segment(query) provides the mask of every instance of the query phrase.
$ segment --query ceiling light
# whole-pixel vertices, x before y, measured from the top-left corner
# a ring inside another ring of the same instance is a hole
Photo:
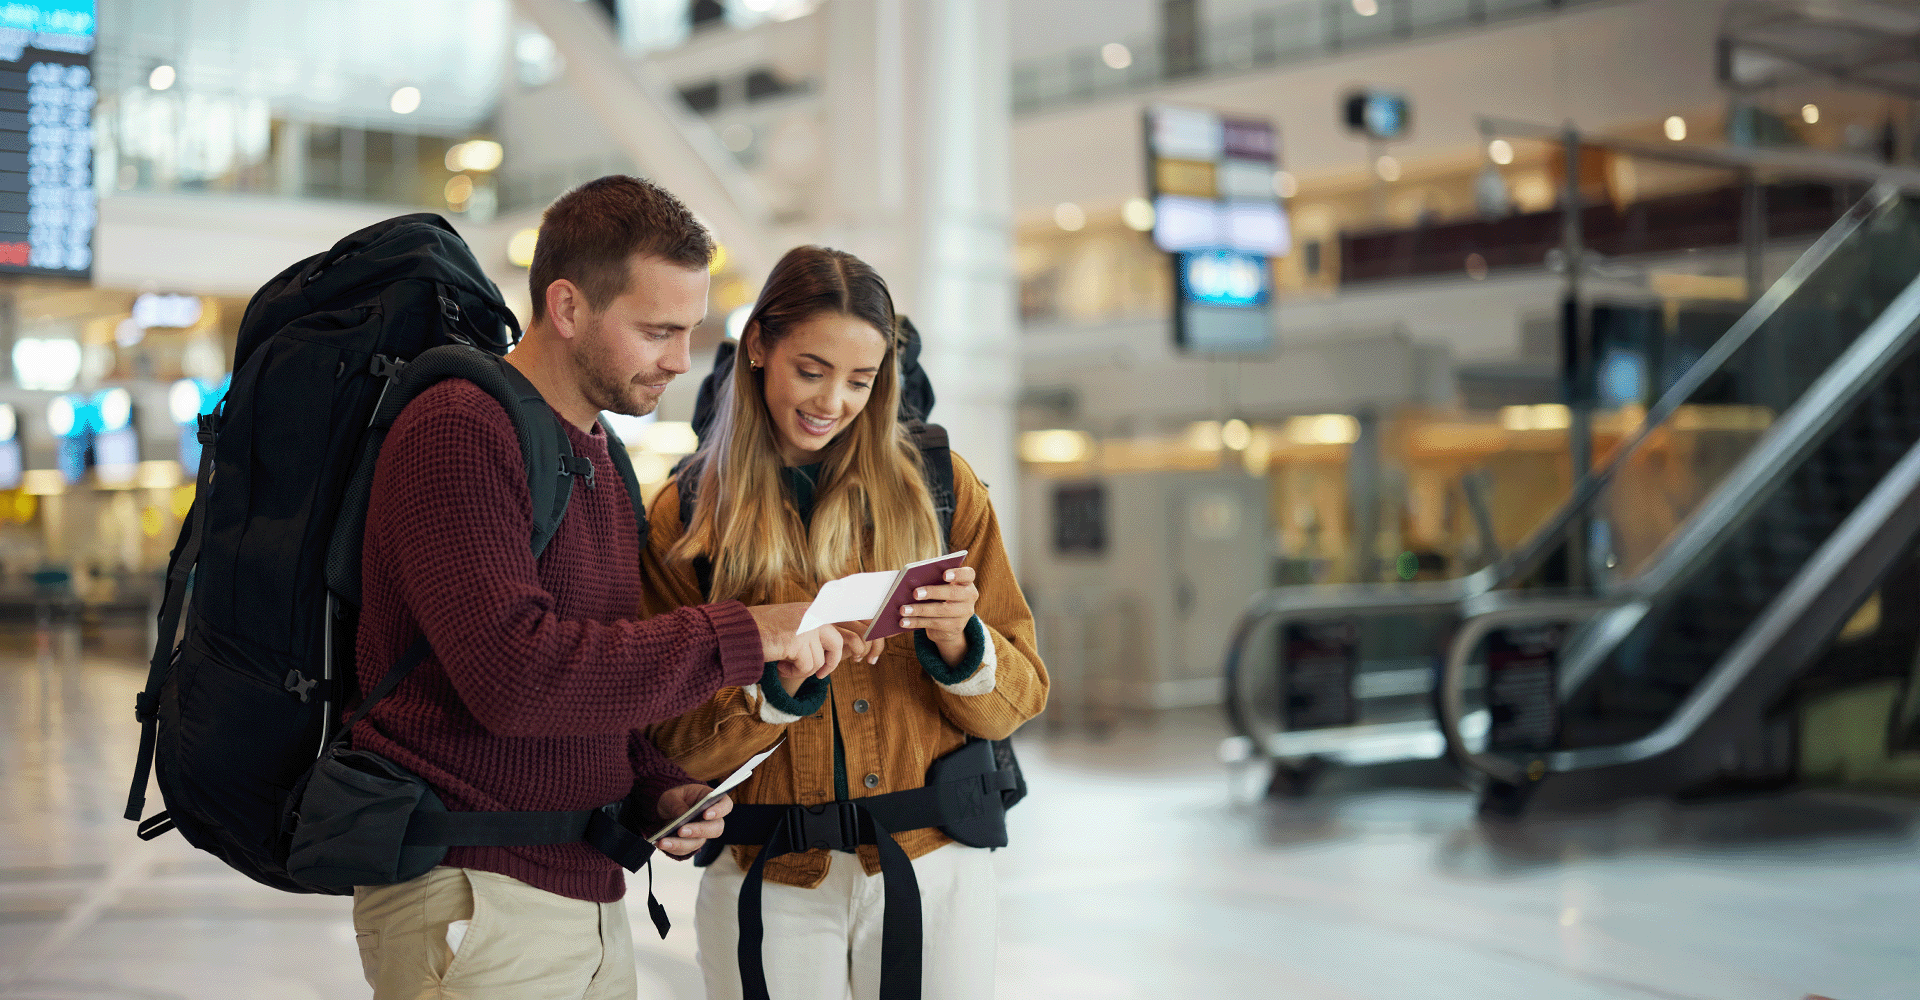
[[[194,379],[184,378],[174,382],[168,393],[169,412],[175,423],[183,425],[194,423],[202,410],[204,394],[201,384]]]
[[[475,139],[449,147],[445,160],[446,168],[451,171],[466,171],[489,172],[499,167],[503,159],[503,147],[495,141]]]
[[[154,68],[150,73],[148,80],[149,87],[155,91],[164,91],[170,89],[176,81],[177,75],[175,68],[169,65],[161,65]]]
[[[1221,441],[1228,448],[1235,451],[1245,451],[1252,441],[1252,428],[1243,420],[1236,418],[1225,422],[1221,429]]]
[[[123,387],[113,387],[104,390],[97,395],[93,401],[95,412],[99,415],[101,431],[108,432],[122,430],[130,424],[133,406],[131,394]]]
[[[691,423],[682,421],[656,421],[645,432],[643,443],[646,450],[662,455],[687,455],[699,450],[699,438]]]
[[[1086,221],[1086,217],[1083,209],[1075,203],[1069,202],[1062,202],[1055,206],[1053,217],[1060,229],[1070,232],[1077,232],[1084,228]]]
[[[64,438],[74,434],[79,424],[79,414],[70,396],[64,395],[53,398],[48,404],[46,415],[48,428],[57,437]]]
[[[1503,166],[1511,164],[1514,158],[1513,148],[1507,140],[1501,139],[1493,139],[1488,146],[1488,156],[1495,163]]]
[[[1377,15],[1379,11],[1378,0],[1352,0],[1352,7],[1357,14],[1364,17],[1371,17]]]
[[[728,314],[725,320],[724,329],[726,338],[736,342],[740,341],[745,331],[746,326],[751,316],[753,305],[749,303],[737,307]]]
[[[397,89],[391,96],[390,107],[394,113],[403,115],[412,113],[420,107],[422,98],[419,88],[408,86]]]
[[[1126,69],[1132,64],[1133,57],[1129,48],[1122,43],[1114,42],[1102,46],[1101,53],[1103,62],[1110,68],[1117,70]]]
[[[1670,116],[1665,120],[1664,131],[1667,138],[1673,141],[1681,141],[1687,138],[1687,126],[1685,120],[1679,116]]]
[[[1397,159],[1388,155],[1383,155],[1376,160],[1375,169],[1378,176],[1383,180],[1389,182],[1394,182],[1400,180],[1402,174],[1400,165]]]
[[[1124,203],[1121,214],[1124,223],[1131,229],[1142,232],[1152,231],[1155,223],[1155,214],[1152,204],[1145,198],[1135,197],[1129,199]]]
[[[514,266],[529,269],[534,258],[538,235],[537,228],[526,228],[515,233],[509,242],[507,250],[508,259]]]
[[[1816,124],[1820,119],[1820,110],[1818,106],[1814,104],[1805,104],[1801,110],[1801,116],[1804,122],[1808,124]]]
[[[1065,429],[1056,429],[1026,432],[1020,435],[1018,451],[1022,460],[1037,464],[1061,464],[1087,461],[1092,457],[1094,449],[1092,438],[1084,432]]]
[[[41,339],[28,337],[17,340],[13,346],[12,357],[16,381],[22,389],[65,391],[73,387],[81,368],[82,352],[77,341],[66,338]]]
[[[1293,417],[1286,424],[1286,436],[1292,443],[1307,445],[1315,444],[1330,445],[1352,444],[1358,441],[1360,430],[1358,421],[1349,415],[1339,414]]]

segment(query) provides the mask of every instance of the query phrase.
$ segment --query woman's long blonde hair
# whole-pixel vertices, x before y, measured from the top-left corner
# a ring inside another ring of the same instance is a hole
[[[761,372],[751,369],[744,339],[716,401],[714,423],[681,478],[698,477],[696,504],[686,534],[670,549],[669,560],[684,564],[704,555],[713,565],[710,600],[738,599],[749,604],[773,602],[783,583],[793,583],[808,591],[847,573],[892,568],[940,554],[942,542],[938,519],[923,476],[920,453],[898,418],[901,387],[897,321],[887,285],[871,267],[851,254],[818,246],[801,246],[787,253],[774,268],[745,326],[762,351],[768,351],[798,325],[825,312],[845,315],[871,324],[887,345],[865,409],[822,453],[823,466],[809,528],[803,525],[782,479],[783,461],[765,399]]]

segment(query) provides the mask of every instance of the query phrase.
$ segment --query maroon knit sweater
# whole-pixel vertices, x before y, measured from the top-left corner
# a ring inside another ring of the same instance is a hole
[[[522,452],[504,408],[471,382],[450,380],[430,388],[404,410],[383,446],[372,491],[364,545],[363,604],[357,643],[358,682],[364,696],[423,630],[435,652],[353,732],[353,746],[379,753],[426,779],[453,811],[575,810],[603,805],[637,791],[650,798],[691,780],[638,731],[642,726],[678,716],[708,700],[721,687],[756,683],[764,670],[757,626],[739,602],[684,609],[645,621],[633,620],[641,605],[640,542],[631,503],[609,458],[607,437],[566,426],[574,451],[594,462],[594,487],[576,479],[567,514],[538,562],[531,556],[531,504]],[[570,898],[611,903],[624,895],[624,872],[584,842],[537,847],[451,848],[443,864],[500,873]]]

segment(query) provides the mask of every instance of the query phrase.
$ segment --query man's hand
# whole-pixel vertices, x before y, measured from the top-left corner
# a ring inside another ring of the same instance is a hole
[[[708,839],[720,836],[724,830],[724,817],[732,811],[733,803],[730,796],[723,796],[698,816],[673,832],[673,836],[661,838],[655,846],[669,856],[682,861],[698,852]],[[662,794],[658,801],[657,810],[662,820],[672,820],[696,804],[713,790],[710,786],[696,783],[675,787]]]
[[[779,662],[783,683],[791,678],[790,694],[808,676],[826,678],[846,657],[865,658],[878,650],[869,651],[870,644],[852,633],[829,624],[797,635],[796,631],[809,605],[801,603],[748,607],[759,628],[764,660]]]

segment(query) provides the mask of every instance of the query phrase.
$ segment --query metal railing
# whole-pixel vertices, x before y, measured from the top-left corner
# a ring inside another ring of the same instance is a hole
[[[1604,0],[1370,0],[1297,0],[1200,26],[1193,51],[1170,53],[1165,33],[1115,39],[1123,49],[1107,53],[1105,45],[1083,47],[1014,63],[1011,95],[1015,114],[1023,114],[1154,89],[1176,83],[1272,68],[1345,53],[1594,4]]]

